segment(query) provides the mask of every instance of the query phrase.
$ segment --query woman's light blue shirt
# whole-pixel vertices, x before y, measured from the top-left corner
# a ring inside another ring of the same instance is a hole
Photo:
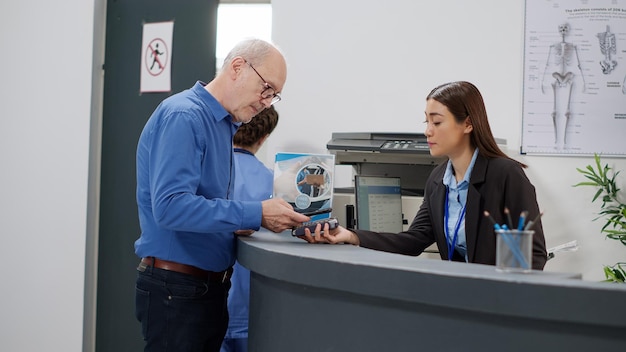
[[[453,240],[456,225],[461,214],[466,205],[470,178],[476,160],[478,155],[478,149],[476,149],[462,181],[457,183],[451,161],[448,161],[446,170],[443,177],[443,184],[448,188],[448,210],[449,214],[448,223],[443,226],[447,228],[449,246]],[[465,217],[463,217],[459,228],[456,246],[456,250],[464,257],[466,262],[468,261],[465,228]]]

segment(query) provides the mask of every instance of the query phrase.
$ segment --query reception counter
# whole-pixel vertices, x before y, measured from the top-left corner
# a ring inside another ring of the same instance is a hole
[[[249,237],[238,239],[238,261],[251,271],[251,290],[249,340],[250,352],[271,352],[430,351],[626,351],[626,285],[583,281],[578,274],[540,272],[513,274],[496,272],[493,266],[459,263],[386,253],[348,245],[309,244],[286,233],[276,234],[263,230]]]

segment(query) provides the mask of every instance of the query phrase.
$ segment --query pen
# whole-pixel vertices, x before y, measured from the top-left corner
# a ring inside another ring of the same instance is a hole
[[[502,229],[501,227],[495,220],[488,211],[484,211],[484,213],[485,217],[489,218],[489,220],[493,223],[494,227],[496,230],[500,230]]]
[[[524,224],[526,220],[527,214],[528,216],[528,211],[522,211],[520,214],[520,215],[518,223],[518,231],[523,231],[524,229]]]
[[[528,222],[524,228],[525,232],[527,230],[530,230],[538,220],[542,217],[543,213],[544,212],[540,212],[534,219]]]
[[[504,211],[505,215],[506,214],[508,222],[508,227],[512,229],[513,228],[513,224],[511,216],[510,211],[507,206],[506,208],[505,206]]]

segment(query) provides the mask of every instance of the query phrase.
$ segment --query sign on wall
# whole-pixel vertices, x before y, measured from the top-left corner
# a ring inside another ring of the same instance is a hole
[[[141,68],[141,78],[140,93],[159,92],[167,92],[171,91],[171,58],[172,54],[173,20],[168,22],[148,23],[144,23],[143,30]]]
[[[626,155],[626,149],[626,33],[626,0],[526,0],[525,20],[523,112],[522,145],[521,152],[531,154],[580,155],[598,153],[605,155]]]

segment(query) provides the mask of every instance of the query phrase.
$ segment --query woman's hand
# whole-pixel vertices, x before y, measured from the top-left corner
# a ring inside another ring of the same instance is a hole
[[[307,228],[305,228],[305,235],[298,237],[310,243],[329,243],[333,244],[342,243],[346,243],[355,245],[359,245],[359,240],[355,233],[339,225],[337,228],[330,230],[327,222],[322,229],[321,224],[318,224],[315,229],[315,232],[313,233]]]

